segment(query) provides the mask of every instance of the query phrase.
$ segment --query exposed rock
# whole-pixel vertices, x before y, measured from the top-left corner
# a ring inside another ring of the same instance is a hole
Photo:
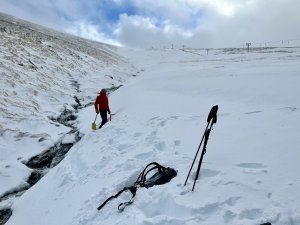
[[[4,225],[8,220],[11,216],[12,214],[12,210],[9,208],[3,208],[5,209],[0,209],[0,225]]]

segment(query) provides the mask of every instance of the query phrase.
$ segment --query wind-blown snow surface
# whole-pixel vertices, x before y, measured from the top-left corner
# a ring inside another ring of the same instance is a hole
[[[80,111],[78,127],[85,136],[70,151],[64,160],[14,203],[12,216],[7,225],[85,225],[118,224],[168,225],[221,224],[252,225],[269,221],[276,225],[292,225],[300,224],[300,174],[299,136],[300,130],[300,106],[299,102],[300,90],[300,48],[271,48],[267,49],[255,49],[249,53],[235,49],[210,51],[208,57],[205,50],[119,50],[137,66],[146,71],[109,96],[112,113],[117,113],[102,129],[94,132],[90,130],[94,110],[91,106]],[[130,199],[130,194],[123,194],[117,199],[111,200],[100,212],[96,209],[104,200],[124,187],[132,184],[145,166],[153,160],[178,170],[178,175],[170,183],[148,189],[140,188],[132,205],[128,206],[122,213],[118,212],[117,205]],[[195,191],[191,193],[195,167],[186,187],[184,182],[206,126],[207,115],[212,106],[219,104],[218,120],[211,134]]]

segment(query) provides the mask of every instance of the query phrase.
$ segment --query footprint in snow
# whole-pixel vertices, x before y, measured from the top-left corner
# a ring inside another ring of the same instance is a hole
[[[268,167],[260,163],[241,163],[236,165],[238,167],[240,167],[244,169],[243,172],[249,174],[265,174],[269,171],[266,168]]]
[[[254,208],[252,209],[246,209],[242,211],[239,215],[239,218],[242,219],[246,219],[253,220],[257,219],[261,217],[263,213],[262,209],[258,208]]]
[[[166,143],[163,141],[161,141],[159,142],[154,145],[155,149],[159,151],[164,151],[162,150],[166,149]]]
[[[173,197],[174,196],[168,195],[164,195],[159,199],[157,199],[149,204],[149,202],[147,201],[141,202],[139,203],[139,207],[147,218],[153,218],[162,215],[173,218],[174,219],[180,219],[185,217],[189,217],[193,215],[193,209],[184,205],[178,204]]]
[[[266,168],[268,167],[260,163],[241,163],[236,165],[238,167],[240,167],[250,169],[257,169]]]
[[[166,122],[166,120],[164,120],[160,122],[159,125],[160,126],[162,127],[165,126]]]
[[[159,116],[155,117],[149,119],[149,124],[156,126],[158,126],[162,127],[166,125],[167,121],[174,120],[178,119],[180,117],[176,116],[171,116],[167,118],[163,118]]]
[[[236,203],[237,203],[240,198],[241,200],[241,197],[237,196],[233,196],[235,197],[231,197],[224,201],[223,203],[227,205],[232,206],[236,205]]]
[[[272,194],[272,192],[269,192],[267,196],[269,199],[271,198]]]
[[[224,222],[226,223],[230,223],[237,215],[237,214],[229,210],[228,210],[224,213],[223,218]]]
[[[180,146],[181,142],[180,140],[174,140],[174,145],[176,146]]]
[[[205,205],[204,206],[197,209],[192,210],[195,212],[193,213],[195,213],[208,216],[213,213],[215,213],[222,208],[222,205],[220,203],[216,202],[217,203],[209,203]]]
[[[132,145],[124,144],[119,144],[117,148],[121,153],[123,150],[128,150],[131,146]]]
[[[114,167],[119,168],[120,168],[124,171],[128,171],[133,170],[136,166],[136,164],[134,160],[131,159],[127,160],[124,164],[124,162],[120,164],[118,164]]]
[[[135,155],[134,158],[143,160],[146,159],[150,158],[152,156],[152,152],[146,152],[148,153],[143,153]]]
[[[143,134],[140,132],[138,132],[134,134],[134,137],[139,137]]]
[[[201,169],[198,177],[198,181],[200,179],[211,178],[216,176],[221,172],[219,171],[207,169],[202,169],[202,171]],[[190,178],[192,180],[194,180],[196,176],[196,172],[194,172]]]
[[[283,110],[291,112],[295,112],[298,111],[298,108],[293,106],[288,107],[281,108],[279,109]]]

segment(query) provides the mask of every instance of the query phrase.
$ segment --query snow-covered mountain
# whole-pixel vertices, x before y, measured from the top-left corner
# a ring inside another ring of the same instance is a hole
[[[52,30],[0,13],[0,100],[0,195],[1,205],[11,205],[9,194],[29,188],[28,179],[34,172],[23,164],[31,157],[52,148],[62,142],[71,144],[84,135],[77,132],[76,118],[78,110],[92,103],[101,88],[115,89],[121,86],[129,78],[137,75],[137,70],[116,52],[117,48],[113,46],[87,40]]]
[[[23,67],[1,54],[1,72],[15,71],[8,80],[16,80],[13,88],[1,83],[1,92],[12,93],[4,98],[13,102],[20,96],[24,98],[23,111],[12,103],[7,106],[8,116],[2,119],[0,183],[8,190],[22,186],[20,180],[26,181],[31,170],[21,163],[39,152],[53,146],[59,138],[61,143],[68,143],[80,136],[80,140],[72,146],[64,159],[21,196],[4,199],[0,204],[3,214],[12,214],[6,225],[94,225],[107,224],[170,225],[223,224],[250,225],[270,222],[274,225],[300,225],[300,183],[299,166],[300,156],[297,150],[300,143],[300,99],[300,47],[265,48],[251,49],[250,53],[243,49],[212,49],[208,52],[204,49],[151,49],[147,50],[127,49],[115,49],[110,46],[101,45],[99,52],[109,52],[113,59],[105,67],[100,56],[96,64],[89,61],[95,58],[79,51],[71,50],[80,56],[77,60],[68,55],[61,44],[50,44],[53,51],[63,54],[62,61],[53,56],[37,60],[33,56],[43,58],[44,50],[37,54],[34,46],[26,47],[26,43],[12,46],[19,49],[16,58],[29,53],[31,64],[24,56]],[[133,203],[118,213],[118,203],[130,200],[131,194],[125,193],[107,203],[101,211],[96,210],[99,205],[126,186],[132,185],[145,166],[154,161],[177,170],[179,174],[168,183],[147,189],[139,187]],[[123,87],[111,93],[109,97],[113,118],[101,129],[92,132],[91,125],[96,113],[91,104],[99,88],[122,85],[127,80]],[[207,115],[213,105],[219,105],[217,122],[211,132],[195,191],[191,191],[199,156],[186,186],[183,185],[207,124]],[[72,115],[78,116],[64,125],[59,124],[61,113],[68,110],[75,111]],[[44,79],[48,82],[44,89],[35,87],[42,83],[35,75],[43,76],[41,71],[48,69],[50,75]],[[2,35],[7,41],[13,38],[5,31]],[[1,43],[1,52],[10,53]],[[67,67],[72,60],[77,69]],[[65,134],[75,129],[79,135]],[[80,39],[83,46],[90,44]],[[87,73],[80,73],[80,68]],[[12,179],[16,180],[13,187]]]

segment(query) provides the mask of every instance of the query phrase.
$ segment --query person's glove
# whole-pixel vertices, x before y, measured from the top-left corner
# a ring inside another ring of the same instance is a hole
[[[96,112],[96,114],[99,114],[99,112]]]

